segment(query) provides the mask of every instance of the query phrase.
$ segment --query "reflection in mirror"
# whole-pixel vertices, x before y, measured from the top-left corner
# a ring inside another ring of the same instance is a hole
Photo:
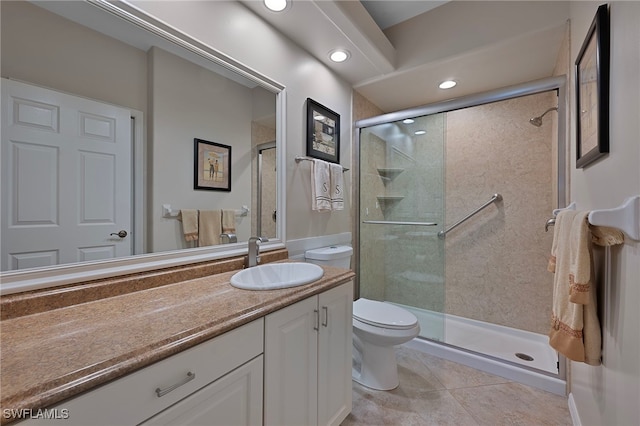
[[[276,200],[276,147],[275,142],[262,144],[257,147],[258,157],[257,168],[257,206],[259,210],[256,212],[257,222],[257,235],[271,239],[276,237],[276,221],[277,217]]]
[[[85,2],[49,2],[1,1],[2,144],[2,271],[25,269],[201,247],[204,240],[214,245],[230,241],[221,237],[223,216],[227,232],[235,234],[239,243],[260,232],[271,238],[276,237],[275,222],[268,224],[256,215],[262,211],[275,211],[277,194],[274,174],[261,179],[268,186],[258,198],[257,175],[260,145],[276,140],[276,92],[268,85],[236,74],[206,58]],[[194,189],[195,138],[231,146],[231,192]],[[269,155],[275,160],[275,142]],[[270,202],[265,206],[258,205],[259,199]],[[162,210],[168,204],[173,215]],[[205,232],[208,238],[192,238]]]

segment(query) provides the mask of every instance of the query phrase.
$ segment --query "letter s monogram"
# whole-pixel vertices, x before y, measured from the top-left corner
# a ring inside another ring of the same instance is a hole
[[[325,183],[322,184],[323,190],[325,192],[329,191],[328,190],[327,184]]]
[[[340,185],[336,185],[335,190],[336,194],[341,194],[341,190]]]

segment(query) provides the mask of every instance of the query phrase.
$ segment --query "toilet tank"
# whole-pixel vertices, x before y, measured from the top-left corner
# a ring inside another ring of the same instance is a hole
[[[307,262],[317,264],[321,266],[330,266],[350,269],[350,262],[353,251],[352,247],[342,245],[337,246],[331,246],[305,251],[305,259]]]

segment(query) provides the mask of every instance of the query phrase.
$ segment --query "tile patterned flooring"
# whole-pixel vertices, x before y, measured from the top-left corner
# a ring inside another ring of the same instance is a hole
[[[353,382],[353,412],[343,421],[342,426],[400,425],[404,426],[423,425],[487,426],[508,425],[536,426],[541,425],[572,425],[566,397],[556,395],[411,349],[401,346],[396,348],[400,386],[394,390],[386,392],[372,390]]]

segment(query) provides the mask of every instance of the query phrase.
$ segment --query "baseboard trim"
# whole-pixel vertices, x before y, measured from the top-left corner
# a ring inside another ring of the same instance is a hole
[[[572,393],[570,393],[568,397],[568,405],[573,425],[576,426],[582,426],[577,408],[575,404],[575,400]]]

